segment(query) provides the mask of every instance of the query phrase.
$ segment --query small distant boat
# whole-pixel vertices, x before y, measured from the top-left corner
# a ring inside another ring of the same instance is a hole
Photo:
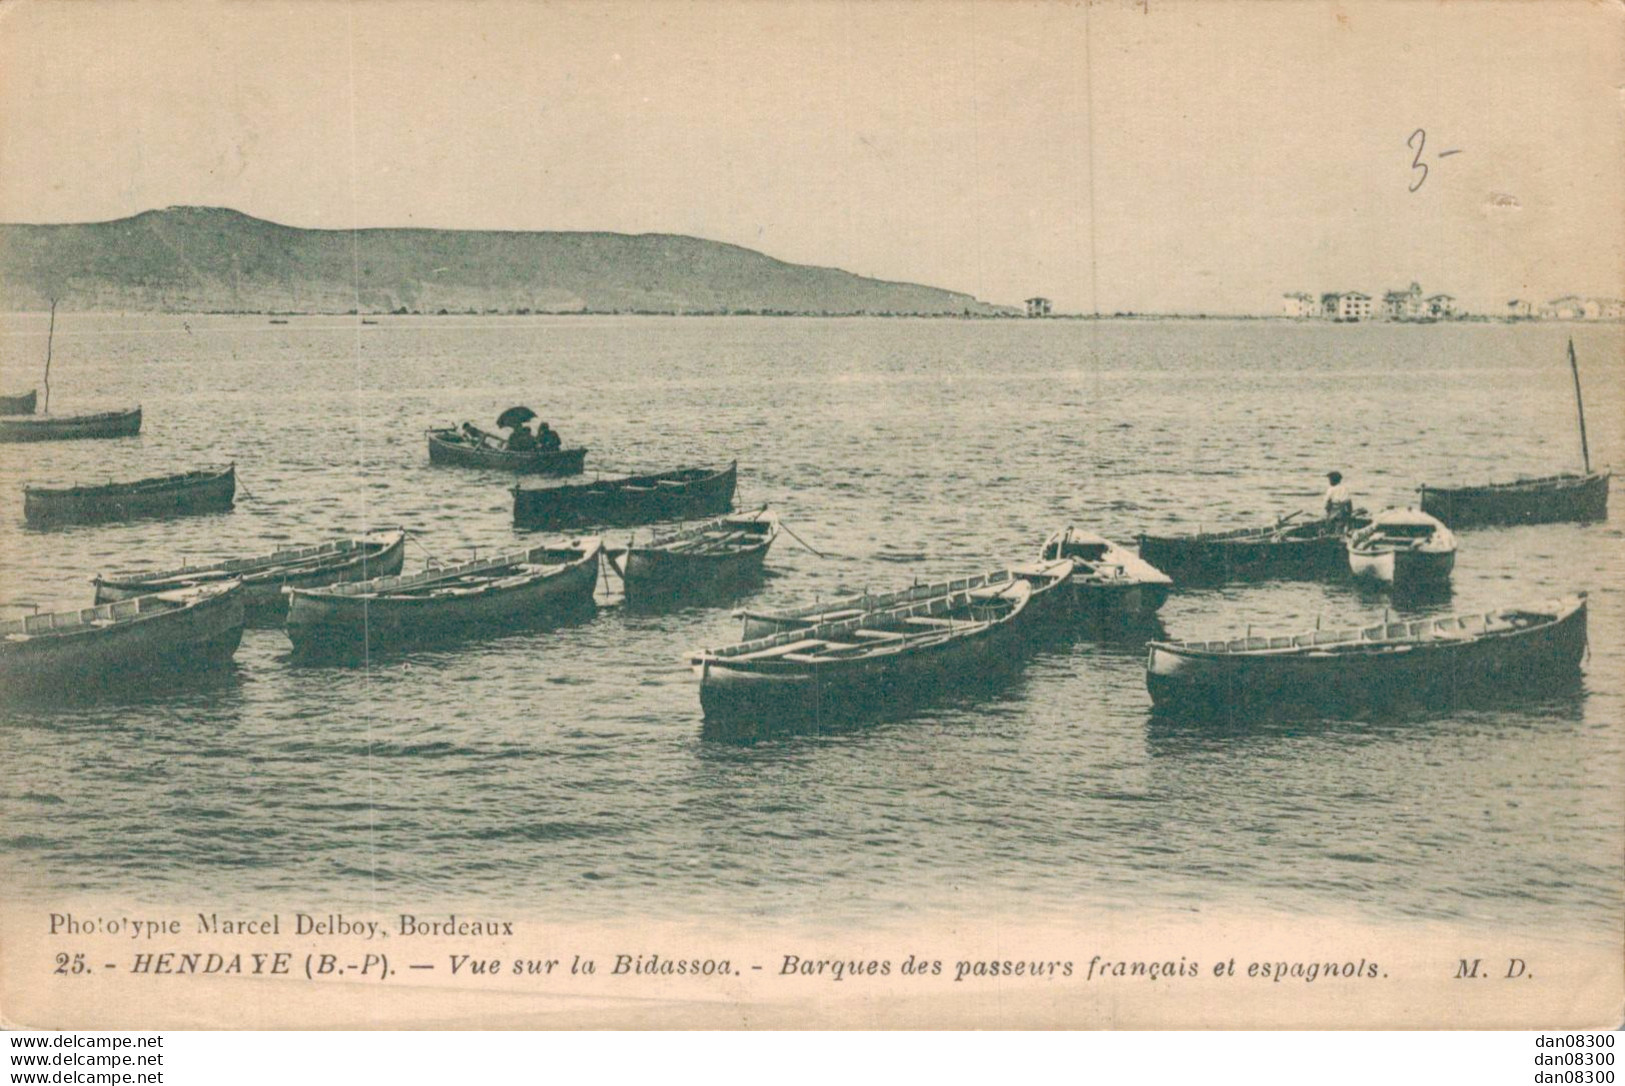
[[[433,568],[410,576],[392,576],[313,589],[291,588],[286,631],[296,650],[306,655],[343,654],[358,649],[432,642],[455,637],[494,635],[544,624],[593,607],[602,543],[597,537],[546,544],[454,566]]]
[[[60,440],[116,438],[136,435],[141,428],[142,414],[140,405],[133,408],[91,413],[20,415],[0,417],[0,442],[22,442]]]
[[[1416,509],[1391,509],[1376,513],[1369,525],[1352,533],[1346,543],[1350,571],[1357,577],[1400,588],[1447,582],[1453,569],[1457,547],[1456,536],[1438,519]]]
[[[996,598],[1019,581],[1029,586],[1029,601],[1021,616],[1024,622],[1046,619],[1068,611],[1071,601],[1066,591],[1075,570],[1072,561],[1063,559],[1020,563],[990,572],[937,582],[920,583],[895,591],[847,596],[790,609],[772,610],[739,609],[734,615],[743,620],[742,639],[748,641],[788,631],[848,621],[871,612],[896,610],[939,599],[970,596],[979,599]]]
[[[273,325],[285,325],[289,323],[288,320],[279,318],[273,318],[268,321]]]
[[[35,412],[37,401],[37,390],[30,389],[27,393],[16,395],[0,395],[0,416],[19,415],[30,415]]]
[[[245,623],[240,582],[230,581],[156,593],[73,611],[38,614],[0,623],[0,689],[69,695],[85,687],[99,687],[129,680],[165,680],[176,669],[214,666],[227,662],[238,648]]]
[[[430,462],[435,464],[482,467],[529,474],[573,475],[582,473],[587,449],[583,447],[545,451],[539,449],[521,450],[509,449],[506,439],[466,424],[462,429],[450,428],[432,429],[427,433]]]
[[[244,606],[261,614],[274,613],[276,617],[285,616],[288,604],[283,588],[310,588],[399,574],[403,564],[406,533],[401,529],[388,529],[317,545],[288,545],[264,555],[148,573],[118,573],[94,578],[96,603],[104,603],[197,584],[234,579],[242,581]]]
[[[743,587],[761,577],[766,554],[780,531],[776,516],[764,510],[755,513],[717,518],[697,525],[655,533],[646,543],[630,543],[618,564],[614,553],[606,552],[623,580],[628,602]]]
[[[370,319],[364,318],[359,322],[363,325],[377,325],[379,322],[375,319]]]
[[[1154,614],[1166,600],[1173,582],[1169,577],[1144,559],[1095,533],[1069,527],[1052,535],[1041,548],[1040,559],[1070,559],[1075,566],[1070,582],[1075,599],[1087,612],[1128,616],[1142,616]]]
[[[1425,698],[1481,686],[1531,688],[1576,672],[1586,647],[1586,597],[1581,595],[1530,606],[1415,621],[1384,622],[1362,628],[1311,631],[1289,635],[1251,635],[1208,641],[1151,642],[1148,647],[1146,683],[1155,705],[1185,705],[1219,711],[1244,703],[1329,703],[1352,706],[1407,697]]]
[[[515,527],[531,529],[563,530],[591,526],[625,526],[710,516],[730,511],[737,483],[737,461],[722,469],[684,468],[659,473],[601,479],[588,483],[541,487],[513,487]]]
[[[700,699],[706,718],[759,716],[774,719],[847,715],[933,695],[949,682],[975,679],[1005,662],[1033,590],[1027,581],[1017,579],[1001,588],[957,593],[890,610],[868,612],[852,618],[787,631],[693,654],[690,663],[700,681]]]
[[[1611,472],[1591,470],[1580,380],[1572,338],[1568,342],[1568,353],[1573,380],[1584,471],[1472,486],[1436,487],[1420,486],[1419,503],[1421,509],[1455,528],[1475,526],[1606,520]]]
[[[226,511],[232,507],[236,485],[234,464],[219,468],[207,468],[173,475],[96,485],[59,488],[24,486],[24,509],[27,522],[34,524],[84,523],[146,517],[162,517]]]
[[[1342,570],[1346,561],[1344,539],[1348,530],[1366,525],[1364,516],[1351,521],[1331,518],[1298,519],[1302,514],[1292,513],[1269,525],[1210,533],[1164,536],[1139,535],[1137,540],[1140,557],[1181,582],[1219,583],[1224,581],[1282,576],[1314,576]]]

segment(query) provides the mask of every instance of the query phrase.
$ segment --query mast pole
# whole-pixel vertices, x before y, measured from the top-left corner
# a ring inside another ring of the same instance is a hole
[[[50,388],[49,381],[49,373],[52,356],[52,345],[54,341],[54,322],[58,299],[53,297],[51,301],[50,322],[48,334],[47,353],[44,371],[44,401],[42,413],[48,413]]]
[[[1585,473],[1589,475],[1591,471],[1580,382],[1575,351],[1571,336],[1568,342],[1568,351],[1574,382],[1580,437],[1582,445],[1582,453]]]

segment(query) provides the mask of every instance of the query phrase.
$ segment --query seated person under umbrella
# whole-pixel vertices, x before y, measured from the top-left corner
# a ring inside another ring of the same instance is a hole
[[[498,428],[511,430],[507,444],[510,451],[530,451],[536,448],[536,438],[524,425],[537,417],[535,412],[527,407],[515,406],[506,410],[500,414],[495,422]]]

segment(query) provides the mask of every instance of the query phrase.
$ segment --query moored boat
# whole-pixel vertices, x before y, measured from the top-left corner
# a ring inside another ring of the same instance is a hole
[[[1349,529],[1365,525],[1364,516],[1351,521],[1341,518],[1300,519],[1296,512],[1267,525],[1217,532],[1166,536],[1138,535],[1139,556],[1179,582],[1217,583],[1232,580],[1298,576],[1316,576],[1341,571],[1346,563],[1344,537]]]
[[[1452,572],[1458,543],[1454,534],[1438,519],[1416,509],[1390,509],[1374,514],[1369,525],[1349,534],[1346,544],[1350,571],[1358,578],[1402,588],[1445,583]]]
[[[143,517],[184,515],[224,511],[232,507],[236,486],[234,464],[165,476],[96,485],[61,487],[24,486],[24,512],[30,524],[60,524],[104,521]]]
[[[742,640],[750,641],[790,630],[803,629],[844,621],[877,611],[889,611],[934,600],[975,594],[979,598],[992,598],[1019,581],[1029,585],[1029,601],[1022,614],[1022,621],[1034,621],[1055,617],[1070,610],[1071,599],[1066,591],[1073,573],[1073,562],[1062,559],[1022,563],[981,574],[934,582],[918,583],[900,590],[844,596],[789,609],[773,610],[740,609],[734,614],[743,620]]]
[[[1069,527],[1053,534],[1041,547],[1040,559],[1070,559],[1075,566],[1070,582],[1072,591],[1080,607],[1091,613],[1129,617],[1153,615],[1166,600],[1173,582],[1171,578],[1143,558],[1095,533]]]
[[[655,532],[646,543],[630,542],[618,564],[615,553],[605,552],[622,576],[628,602],[742,588],[760,579],[766,555],[779,532],[777,518],[764,509],[754,513],[721,517],[697,525]]]
[[[427,434],[430,463],[446,465],[481,467],[526,474],[573,475],[583,472],[586,447],[566,448],[549,451],[538,449],[515,450],[501,437],[466,424],[461,428],[430,429]]]
[[[99,412],[64,414],[14,415],[0,418],[0,442],[22,442],[85,439],[117,438],[137,435],[141,427],[142,415],[140,405],[133,408]]]
[[[97,604],[198,584],[234,579],[242,581],[243,605],[260,616],[285,616],[288,604],[283,588],[309,588],[398,574],[403,566],[406,532],[399,528],[379,530],[356,537],[314,545],[283,546],[268,554],[153,572],[119,573],[93,578]]]
[[[1420,486],[1419,505],[1424,511],[1455,527],[1606,520],[1610,472],[1593,472],[1590,461],[1580,378],[1572,337],[1567,351],[1573,380],[1583,471],[1473,486],[1433,487]]]
[[[64,612],[36,614],[0,623],[0,687],[10,692],[71,695],[80,690],[134,681],[162,681],[176,669],[214,666],[229,661],[240,643],[244,622],[241,586],[236,580],[221,583],[191,586]]]
[[[312,589],[291,588],[286,631],[296,650],[305,655],[346,654],[361,649],[432,642],[457,637],[494,635],[547,624],[593,608],[602,541],[596,538],[557,541],[459,565],[433,568],[408,576],[391,576]]]
[[[1598,472],[1561,474],[1473,486],[1431,487],[1424,484],[1419,489],[1419,504],[1422,510],[1454,528],[1482,526],[1606,520],[1611,472]]]
[[[30,389],[27,393],[15,395],[0,395],[0,416],[19,415],[30,415],[35,412],[37,401],[37,390]]]
[[[737,462],[721,469],[685,468],[651,474],[606,478],[587,483],[512,488],[514,524],[518,528],[560,530],[594,526],[623,526],[708,516],[727,512],[731,507],[737,481]]]
[[[1032,587],[1018,578],[1001,588],[980,589],[926,600],[911,605],[779,633],[693,654],[690,663],[700,681],[700,699],[706,718],[763,717],[773,720],[846,716],[930,697],[951,682],[972,680],[1009,663],[1011,639],[1019,635],[1020,619],[1029,603]]]
[[[1149,693],[1158,707],[1179,705],[1218,711],[1248,703],[1306,703],[1351,706],[1457,692],[1484,686],[1531,688],[1575,673],[1586,646],[1586,597],[1579,596],[1481,613],[1407,621],[1386,621],[1361,628],[1318,630],[1286,635],[1247,635],[1223,639],[1152,642],[1148,647],[1146,680]]]

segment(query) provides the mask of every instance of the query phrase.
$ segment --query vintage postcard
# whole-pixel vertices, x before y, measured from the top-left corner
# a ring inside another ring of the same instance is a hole
[[[0,1018],[8,1028],[1062,1027],[1609,1028],[1625,1005],[1625,554],[1610,467],[1625,457],[1625,9],[1618,3],[1262,2],[135,3],[14,0],[0,10]]]

